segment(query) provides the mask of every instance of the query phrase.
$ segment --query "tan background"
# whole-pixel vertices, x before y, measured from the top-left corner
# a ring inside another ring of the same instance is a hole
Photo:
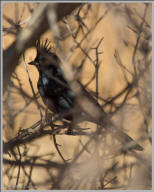
[[[112,4],[92,4],[91,10],[86,21],[86,25],[90,28],[103,13],[108,10],[107,14],[88,38],[83,45],[83,47],[94,47],[103,36],[104,38],[98,51],[104,52],[99,57],[101,64],[99,74],[99,95],[105,99],[106,98],[111,97],[118,93],[126,84],[124,80],[123,74],[114,57],[115,49],[119,52],[123,65],[133,72],[132,55],[134,50],[133,47],[126,47],[123,42],[124,39],[135,43],[136,39],[136,35],[128,27],[128,22],[123,11],[123,5],[117,3],[112,6]],[[127,110],[120,110],[115,118],[116,123],[120,125],[122,124],[127,133],[134,138],[139,138],[142,134],[140,127],[143,125],[143,117],[137,105],[132,109],[129,105]],[[41,118],[35,104],[31,103],[15,120],[14,129],[9,128],[7,121],[4,121],[5,128],[3,134],[6,141],[15,136],[20,127],[24,129],[33,124]],[[52,161],[62,162],[54,147],[50,136],[46,136],[33,142],[28,145],[30,149],[28,155],[42,155],[50,153],[54,153]],[[57,142],[61,145],[60,150],[66,159],[72,159],[76,151],[79,151],[81,147],[78,141],[82,140],[85,144],[86,139],[85,137],[75,136],[66,136],[57,136]],[[24,12],[22,19],[23,20],[30,16],[30,14],[27,8],[23,9],[23,3],[18,3],[18,15],[14,16],[17,14],[14,3],[4,3],[3,8],[3,14],[15,20],[15,17],[19,17],[22,11]],[[29,96],[32,96],[32,91],[30,87],[22,58],[16,70],[16,72],[23,86],[23,88]],[[76,170],[76,167],[72,172],[72,174],[76,173],[75,177],[91,175],[93,177],[96,170],[99,166],[94,166],[95,158],[90,160],[87,166]],[[47,189],[49,185],[39,184],[44,182],[42,179],[48,179],[48,177],[45,170],[37,168],[33,170],[33,179],[38,185],[38,189]],[[19,110],[24,104],[22,97],[18,94],[12,93],[8,101],[10,107],[14,112]],[[87,59],[82,75],[82,81],[83,83],[87,82],[94,70],[91,63]],[[28,69],[36,92],[37,92],[38,71],[33,67],[28,65]],[[71,57],[70,62],[76,65],[80,65],[80,58],[83,58],[83,53],[78,49]],[[136,9],[139,14],[143,17],[144,8],[144,4],[140,3],[136,3],[127,5],[132,9]],[[14,40],[13,35],[5,35],[3,39],[3,49],[5,50]],[[35,58],[35,49],[31,48],[31,49],[26,50],[25,57],[27,63]],[[150,158],[151,158],[151,147],[148,141],[142,143],[145,149],[142,154]],[[61,44],[66,55],[72,43],[72,38],[69,38]],[[9,182],[8,178],[4,176],[4,190],[10,187],[8,185],[14,185],[13,181]],[[150,5],[146,19],[149,24],[151,24],[151,7]],[[48,38],[52,40],[53,38],[51,32],[47,31],[43,36],[42,39]],[[131,104],[138,104],[137,99],[132,99],[128,102]],[[70,19],[71,28],[76,28],[76,23]],[[89,158],[87,154],[84,154],[80,159],[81,162],[87,158]],[[88,88],[91,90],[95,90],[95,81]],[[90,55],[93,59],[95,56],[94,51],[90,50]],[[124,161],[123,157],[117,157],[120,164]],[[123,184],[124,178],[122,174],[118,177]],[[9,27],[8,23],[4,21],[2,26]],[[91,177],[88,177],[87,188],[89,190],[88,181],[90,184]],[[131,76],[127,72],[127,77],[130,81],[132,80]],[[151,127],[151,115],[149,118],[149,127]],[[94,170],[92,169],[89,173],[89,167],[94,167]],[[116,101],[121,102],[123,96]],[[88,127],[88,123],[85,122],[83,125]],[[151,72],[148,73],[150,80],[151,78]],[[130,163],[135,160],[130,158]],[[39,102],[43,104],[40,97]],[[108,165],[104,163],[104,166],[109,166],[110,162]],[[4,106],[4,114],[6,112]],[[50,157],[46,157],[47,160]],[[108,111],[107,107],[105,110]],[[55,46],[53,41],[53,46]],[[139,17],[138,20],[140,22]]]

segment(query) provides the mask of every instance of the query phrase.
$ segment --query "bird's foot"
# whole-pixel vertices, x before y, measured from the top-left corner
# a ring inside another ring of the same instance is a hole
[[[44,115],[43,116],[41,119],[41,128],[42,128],[46,125],[47,125],[51,124],[52,120],[52,114],[50,113],[48,113]]]

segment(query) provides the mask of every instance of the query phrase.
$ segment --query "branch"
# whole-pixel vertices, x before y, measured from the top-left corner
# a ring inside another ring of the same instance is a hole
[[[20,31],[20,32],[17,37],[17,38],[13,44],[8,48],[4,51],[3,56],[4,65],[3,66],[3,77],[4,75],[3,82],[3,92],[5,92],[10,81],[11,74],[14,72],[17,65],[20,57],[23,52],[28,48],[34,45],[35,41],[40,38],[41,35],[49,29],[48,22],[46,16],[46,14],[49,4],[41,3],[38,8],[34,12],[30,20],[27,23],[27,27]],[[76,8],[81,4],[79,3],[58,3],[56,7],[57,19],[58,22],[60,20],[64,17],[69,14]]]

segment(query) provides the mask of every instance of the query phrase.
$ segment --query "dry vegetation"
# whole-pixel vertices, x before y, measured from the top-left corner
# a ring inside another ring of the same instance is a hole
[[[3,3],[3,10],[3,127],[3,189],[103,189],[152,189],[152,137],[151,133],[152,125],[152,79],[151,26],[152,12],[150,3],[139,3],[77,4],[61,4]],[[49,38],[52,43],[53,49],[62,60],[61,67],[70,85],[78,97],[79,103],[97,123],[85,121],[74,124],[72,136],[67,134],[67,130],[71,123],[57,118],[51,111],[47,112],[38,92],[37,87],[38,73],[34,67],[26,65],[35,57],[35,40]],[[127,138],[122,136],[123,130],[145,149],[139,152],[133,149],[134,143],[128,142]]]

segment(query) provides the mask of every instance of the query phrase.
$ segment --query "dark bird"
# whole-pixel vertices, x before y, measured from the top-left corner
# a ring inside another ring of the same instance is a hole
[[[41,44],[39,40],[36,43],[36,47],[37,53],[36,57],[33,61],[28,64],[33,65],[35,65],[37,68],[39,72],[39,78],[37,86],[40,94],[43,100],[43,101],[51,111],[55,112],[55,113],[63,115],[65,119],[70,120],[72,120],[72,115],[70,111],[73,109],[73,106],[75,102],[75,95],[74,93],[65,79],[62,71],[60,68],[60,60],[55,53],[51,52],[51,48],[49,44],[50,44],[48,40],[45,41],[45,42]]]
[[[51,51],[50,42],[47,40],[41,43],[38,40],[36,43],[36,48],[37,52],[36,57],[33,61],[28,64],[33,65],[38,69],[39,73],[39,78],[37,86],[40,94],[44,103],[48,108],[49,109],[57,114],[61,115],[66,119],[72,121],[73,117],[81,116],[85,116],[86,118],[86,113],[79,109],[80,110],[76,110],[76,97],[74,93],[65,79],[62,71],[60,67],[60,60],[56,54]],[[133,149],[139,150],[143,150],[143,148],[138,144],[129,136],[122,131],[122,130],[113,126],[112,121],[110,124],[113,129],[114,130],[110,129],[113,136],[117,138],[120,142],[125,143],[132,143],[133,145]],[[105,113],[102,108],[101,107],[102,113]],[[97,122],[95,121],[95,123],[99,123]]]

